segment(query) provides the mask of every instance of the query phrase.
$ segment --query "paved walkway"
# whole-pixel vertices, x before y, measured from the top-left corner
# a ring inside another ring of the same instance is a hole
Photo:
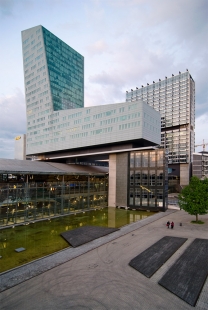
[[[0,304],[1,310],[8,310],[52,309],[80,309],[111,310],[131,309],[153,310],[157,309],[178,310],[194,309],[189,305],[165,289],[157,283],[161,277],[195,238],[201,238],[208,239],[208,215],[200,217],[206,224],[198,225],[189,223],[195,218],[182,211],[172,209],[164,213],[159,213],[133,224],[123,227],[118,231],[77,248],[70,248],[3,274],[0,277]],[[132,268],[128,264],[131,259],[165,236],[187,237],[188,239],[180,249],[149,279]],[[195,310],[208,310],[208,278],[196,305]],[[174,230],[168,229],[165,225],[168,220],[175,223]]]

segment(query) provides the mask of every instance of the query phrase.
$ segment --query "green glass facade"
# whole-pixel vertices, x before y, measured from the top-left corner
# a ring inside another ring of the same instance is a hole
[[[54,111],[63,110],[69,109],[80,108],[84,107],[84,57],[77,52],[53,34],[49,31],[43,27],[42,27],[45,50],[49,76],[52,99]]]

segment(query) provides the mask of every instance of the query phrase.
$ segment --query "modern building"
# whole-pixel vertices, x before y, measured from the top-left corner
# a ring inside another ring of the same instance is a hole
[[[27,155],[32,155],[41,160],[66,160],[70,157],[75,157],[92,154],[131,148],[136,147],[154,146],[160,144],[160,114],[151,107],[144,103],[140,101],[128,104],[125,103],[113,104],[77,109],[71,109],[63,111],[52,111],[43,119],[40,128],[36,118],[34,118],[34,126],[28,127],[27,138]]]
[[[84,58],[77,52],[42,26],[38,26],[22,31],[22,42],[23,62],[25,89],[26,104],[27,110],[27,153],[32,153],[30,140],[32,141],[43,132],[46,137],[53,132],[53,125],[57,122],[56,113],[50,112],[61,111],[77,108],[82,108],[84,105]],[[47,122],[51,125],[50,131],[43,131]]]
[[[84,58],[43,27],[38,26],[22,32],[22,39],[27,119],[27,131],[26,154],[34,159],[49,162],[58,163],[93,165],[105,165],[109,167],[108,178],[108,205],[116,207],[122,206],[141,209],[165,210],[167,206],[166,196],[167,190],[166,181],[166,158],[164,150],[156,150],[157,145],[161,145],[161,114],[152,107],[141,100],[128,103],[124,102],[90,107],[84,107],[83,103],[84,71]],[[130,166],[130,156],[139,157],[141,153],[142,168]],[[138,175],[142,177],[139,185]],[[138,181],[133,182],[132,178]],[[136,194],[132,193],[136,189]]]
[[[152,108],[145,104],[141,101],[126,105],[126,103],[114,104],[85,108],[83,103],[84,73],[84,61],[83,57],[43,27],[37,26],[22,32],[22,40],[25,86],[26,105],[27,115],[27,141],[26,149],[27,155],[37,156],[40,159],[49,159],[53,156],[75,150],[79,150],[88,149],[95,146],[100,148],[109,146],[112,150],[112,145],[124,145],[128,147],[133,144],[137,147],[149,146],[160,144],[160,115]]]
[[[0,159],[0,228],[53,218],[108,206],[141,210],[158,211],[165,211],[167,208],[167,159],[164,155],[164,150],[151,147],[130,151],[113,152],[109,157],[109,168],[105,167],[85,165],[66,164],[54,162],[48,162],[21,160]]]
[[[21,134],[23,135],[16,136],[15,139],[15,148],[14,159],[25,160],[26,158],[26,134]]]
[[[194,153],[193,156],[192,170],[192,174],[193,176],[197,176],[199,179],[208,178],[208,152],[204,151],[199,153]]]
[[[195,127],[195,83],[191,75],[188,70],[183,73],[179,72],[175,77],[172,73],[172,77],[168,78],[166,76],[164,80],[159,79],[158,83],[154,81],[146,86],[142,86],[141,88],[132,89],[126,92],[126,102],[133,102],[141,99],[161,114],[161,146],[167,150],[168,154],[168,165],[170,178],[174,183],[174,178],[181,186],[188,185],[191,173],[191,165],[193,158],[195,135],[194,131]]]
[[[104,207],[108,205],[108,168],[104,167],[98,167],[75,165],[69,165],[61,163],[51,163],[36,161],[20,160],[4,159],[0,159],[0,228],[6,226],[37,221],[78,212],[85,210],[95,209],[99,207]]]
[[[128,198],[127,205],[130,207],[141,209],[145,207],[146,209],[153,210],[157,209],[165,211],[167,207],[168,201],[168,175],[167,171],[168,167],[168,159],[165,155],[164,149],[157,149],[153,150],[134,151],[130,152],[129,169],[128,173],[129,177],[128,186]]]

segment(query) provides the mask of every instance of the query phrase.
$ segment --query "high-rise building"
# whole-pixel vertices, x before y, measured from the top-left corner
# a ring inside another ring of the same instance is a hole
[[[164,150],[155,150],[161,142],[161,117],[159,112],[149,105],[140,100],[127,104],[126,102],[88,107],[83,107],[83,86],[84,62],[83,57],[43,27],[38,26],[22,32],[22,38],[27,118],[27,131],[26,154],[35,159],[59,163],[92,165],[109,165],[109,171],[105,178],[108,178],[108,206],[124,206],[165,211],[167,207],[167,188],[166,179],[167,171],[166,158]],[[131,156],[131,166],[128,164]],[[141,167],[137,167],[140,162]]]
[[[25,87],[26,104],[27,114],[27,153],[32,153],[31,144],[32,140],[40,141],[36,138],[41,134],[46,138],[53,133],[53,126],[51,126],[50,131],[45,130],[49,121],[51,125],[56,123],[57,119],[56,117],[59,112],[53,113],[55,111],[67,110],[77,108],[82,108],[84,105],[84,58],[77,52],[57,37],[42,26],[38,26],[22,31],[22,40],[23,60]]]
[[[49,31],[45,28],[41,26],[38,26],[22,31],[22,42],[24,70],[26,99],[27,101],[27,108],[28,113],[32,107],[36,107],[40,114],[40,107],[53,108],[54,111],[59,110],[64,110],[74,108],[80,108],[84,106],[84,58],[77,52]],[[43,116],[45,114],[41,111]]]
[[[27,131],[26,154],[32,156],[38,156],[42,159],[57,158],[66,157],[77,149],[83,153],[90,148],[94,147],[107,150],[135,147],[142,147],[160,144],[160,115],[151,107],[140,100],[126,106],[125,102],[116,104],[104,105],[84,108],[83,99],[83,94],[84,82],[83,78],[84,70],[84,62],[83,57],[42,26],[38,26],[22,31],[22,38],[23,58],[25,85],[26,108],[27,112]]]
[[[156,110],[160,112],[161,116],[161,146],[167,150],[168,154],[168,163],[170,179],[173,178],[180,180],[180,185],[185,185],[189,183],[190,173],[191,169],[190,164],[193,160],[193,158],[195,135],[194,131],[195,125],[195,83],[191,75],[188,70],[183,73],[179,72],[175,77],[172,73],[172,77],[168,78],[166,76],[164,80],[159,79],[159,81],[151,84],[147,84],[147,86],[130,90],[126,92],[126,101],[129,102],[135,101],[141,99]]]

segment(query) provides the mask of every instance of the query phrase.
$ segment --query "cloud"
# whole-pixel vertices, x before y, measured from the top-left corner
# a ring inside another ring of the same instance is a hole
[[[0,111],[1,109],[0,120],[1,128],[4,128],[4,130],[18,130],[22,132],[25,131],[26,127],[26,114],[25,99],[23,93],[18,89],[16,89],[16,91],[14,95],[0,97]]]
[[[88,46],[87,45],[87,49],[90,55],[102,54],[108,50],[108,44],[103,40],[99,40],[97,41],[92,44]]]
[[[7,158],[14,159],[14,138],[13,140],[11,139],[0,138],[0,158]]]
[[[13,8],[15,4],[15,1],[13,0],[0,0],[0,14],[1,16],[5,16],[12,15],[13,11]]]
[[[8,96],[1,96],[0,99],[0,129],[0,158],[14,158],[14,139],[16,135],[22,134],[26,132],[26,115],[25,100],[22,92],[17,88],[15,94]]]
[[[108,73],[104,71],[102,73],[91,76],[89,76],[89,82],[91,83],[95,83],[101,85],[101,86],[114,85],[115,87],[123,85],[124,81],[124,79],[120,76],[114,72],[114,74]]]
[[[19,9],[21,11],[29,9],[32,7],[33,7],[34,1],[32,0],[17,0],[19,1],[13,0],[0,0],[0,16],[5,17],[10,17],[14,18],[14,16],[17,17],[18,13],[17,13]]]
[[[195,140],[196,144],[208,143],[207,132],[208,117],[208,113],[206,113],[196,118],[195,125],[195,132],[196,132],[195,136]],[[196,152],[198,152],[203,150],[202,146],[196,148]],[[206,150],[208,150],[208,146],[206,146]],[[203,141],[204,139],[204,143]]]
[[[87,84],[93,83],[93,92],[99,88],[99,83],[104,87],[105,91],[112,95],[112,89],[118,87],[121,89],[127,90],[156,81],[172,74],[176,74],[180,71],[183,72],[188,68],[193,77],[196,82],[196,115],[199,116],[206,112],[206,107],[208,96],[208,89],[206,85],[208,68],[207,57],[208,57],[207,48],[205,43],[208,31],[208,23],[206,14],[208,5],[207,0],[201,0],[195,1],[185,0],[165,1],[161,0],[155,1],[130,0],[126,7],[126,1],[118,0],[106,1],[104,7],[102,1],[96,1],[96,7],[95,11],[99,9],[98,5],[103,6],[102,24],[96,28],[96,32],[102,33],[104,39],[108,44],[108,53],[102,54],[97,53],[96,58],[88,59],[90,63],[89,68],[92,73],[88,74]],[[124,13],[125,6],[125,16],[128,17],[125,21],[122,17]],[[125,99],[125,91],[124,92],[121,100]],[[107,17],[112,22],[106,23]],[[105,33],[109,34],[106,41]],[[104,23],[106,29],[102,32]]]
[[[22,57],[18,51],[22,48],[16,43],[20,41],[20,30],[42,23],[51,31],[72,47],[82,54],[85,58],[85,106],[105,104],[125,101],[125,91],[166,77],[170,77],[172,73],[176,75],[179,71],[184,72],[187,67],[196,83],[196,115],[197,119],[207,112],[208,90],[207,83],[208,61],[207,41],[208,25],[207,14],[208,0],[128,0],[128,6],[126,0],[81,0],[77,1],[71,0],[18,0],[0,0],[0,14],[14,14],[7,18],[1,18],[1,25],[0,29],[4,47],[1,51],[1,59],[4,59],[2,79],[0,85],[0,94],[5,94],[0,100],[1,111],[7,103],[12,110],[10,117],[4,109],[5,120],[0,114],[1,128],[6,127],[6,132],[1,131],[0,137],[8,135],[9,139],[13,136],[13,132],[23,133],[26,121],[22,120],[22,130],[17,123],[17,104],[12,104],[12,100],[18,103],[22,113],[19,117],[25,118],[25,110],[23,94],[21,99],[17,92],[12,96],[6,94],[11,94],[11,89],[18,87],[23,90],[23,77],[19,73],[22,69]],[[201,126],[196,125],[196,138]],[[7,128],[13,126],[12,131]],[[8,71],[8,66],[13,69]]]

